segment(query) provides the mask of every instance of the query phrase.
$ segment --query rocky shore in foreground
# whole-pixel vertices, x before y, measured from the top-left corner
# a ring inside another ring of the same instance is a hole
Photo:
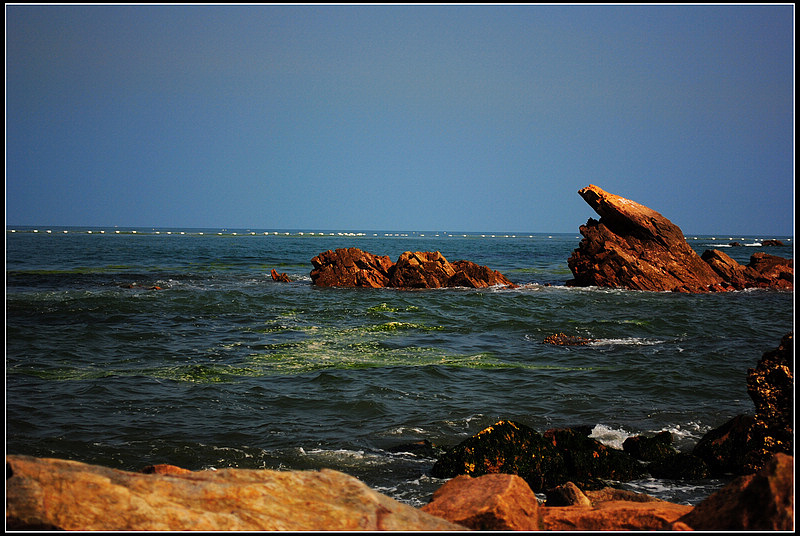
[[[677,453],[666,436],[628,438],[622,451],[606,447],[577,429],[548,430],[543,435],[518,423],[503,420],[444,452],[430,473],[449,479],[434,495],[430,503],[418,509],[382,495],[351,476],[335,471],[286,471],[231,469],[191,471],[170,465],[154,465],[134,473],[71,461],[16,455],[6,455],[6,529],[11,530],[65,530],[330,531],[379,530],[412,531],[527,530],[794,530],[793,406],[793,333],[788,333],[777,349],[765,353],[755,368],[748,370],[748,391],[756,406],[755,416],[740,416],[707,434],[690,453]],[[741,475],[696,506],[676,504],[609,487],[609,483],[622,481],[656,471],[675,471],[669,478],[698,478],[698,468],[713,474]],[[534,491],[544,491],[548,499],[540,504]]]
[[[566,484],[564,494],[572,501],[569,505],[555,506],[540,503],[525,481],[517,475],[489,474],[476,478],[461,476],[450,480],[435,493],[432,502],[419,509],[400,503],[373,490],[351,476],[333,470],[289,471],[226,469],[190,472],[173,466],[153,466],[145,472],[128,472],[71,461],[7,455],[6,530],[149,531],[369,531],[566,530],[792,530],[794,525],[793,506],[793,458],[779,453],[757,474],[741,477],[695,507],[680,505],[610,488],[586,493]]]

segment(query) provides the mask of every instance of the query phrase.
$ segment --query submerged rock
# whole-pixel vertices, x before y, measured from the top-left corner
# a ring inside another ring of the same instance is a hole
[[[641,436],[643,435],[628,437],[623,443],[623,450],[639,460],[646,461],[653,461],[662,460],[670,457],[679,452],[672,445],[673,439],[672,434],[666,430],[657,434],[653,437]]]
[[[570,345],[587,345],[595,340],[573,335],[567,335],[563,333],[558,333],[556,334],[549,335],[543,339],[543,343],[563,346]]]
[[[673,291],[694,293],[756,287],[791,289],[793,282],[793,261],[758,252],[751,257],[750,263],[744,268],[721,252],[705,253],[702,259],[687,243],[680,228],[659,213],[638,203],[607,192],[594,185],[589,185],[578,192],[589,205],[601,216],[599,221],[591,218],[579,229],[584,238],[568,260],[574,279],[566,283],[571,286],[597,286],[649,291]]]

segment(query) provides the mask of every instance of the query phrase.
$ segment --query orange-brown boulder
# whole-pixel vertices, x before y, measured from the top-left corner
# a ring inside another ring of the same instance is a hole
[[[594,504],[590,507],[583,506],[547,507],[540,509],[543,530],[554,531],[613,531],[632,530],[636,531],[673,530],[675,522],[692,510],[692,506],[660,501],[637,502],[624,500],[613,500]]]
[[[278,273],[276,269],[273,268],[271,271],[271,276],[274,281],[279,282],[291,282],[291,280],[287,274],[285,273]]]
[[[491,474],[474,478],[463,475],[450,480],[435,492],[430,503],[422,507],[423,511],[474,530],[531,531],[541,529],[538,499],[524,480],[516,475],[504,474]]]
[[[400,255],[392,271],[389,284],[393,287],[406,288],[438,288],[448,286],[447,282],[456,273],[455,269],[439,251],[435,252],[405,252]]]
[[[395,265],[388,256],[380,256],[365,252],[357,248],[341,248],[334,250],[329,250],[314,257],[311,262],[314,267],[310,275],[313,282],[316,286],[331,287],[363,287],[378,288],[388,286],[389,280],[389,270]]]
[[[456,272],[449,280],[447,286],[452,287],[463,287],[480,288],[498,286],[502,286],[510,288],[516,288],[517,286],[498,271],[492,269],[486,266],[479,265],[471,261],[460,260],[452,263]]]
[[[129,472],[71,461],[8,455],[6,459],[6,528],[13,530],[142,531],[312,531],[354,531],[358,530],[429,531],[439,530],[458,531],[464,528],[387,497],[371,489],[353,477],[332,470],[308,471],[287,471],[226,469],[166,474]]]
[[[695,530],[712,531],[792,531],[794,527],[794,506],[793,457],[778,452],[765,467],[755,474],[741,476],[694,507],[692,511],[681,517],[679,521]]]

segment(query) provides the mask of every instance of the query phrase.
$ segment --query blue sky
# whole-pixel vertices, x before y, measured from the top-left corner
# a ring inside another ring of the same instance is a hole
[[[794,5],[672,6],[446,6],[187,6],[6,6],[6,224],[45,225],[296,229],[574,232],[595,214],[576,192],[590,183],[655,209],[690,234],[785,235],[794,233]]]

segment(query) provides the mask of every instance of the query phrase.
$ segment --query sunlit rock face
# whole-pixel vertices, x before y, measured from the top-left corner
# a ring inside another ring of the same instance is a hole
[[[754,254],[747,266],[743,266],[719,251],[706,251],[701,258],[687,243],[680,228],[658,212],[628,199],[609,193],[594,185],[590,185],[577,192],[600,216],[599,220],[591,219],[579,229],[584,238],[568,260],[574,278],[566,284],[573,286],[597,286],[649,291],[672,291],[692,293],[733,290],[754,287],[791,289],[793,284],[793,261],[759,252]]]

